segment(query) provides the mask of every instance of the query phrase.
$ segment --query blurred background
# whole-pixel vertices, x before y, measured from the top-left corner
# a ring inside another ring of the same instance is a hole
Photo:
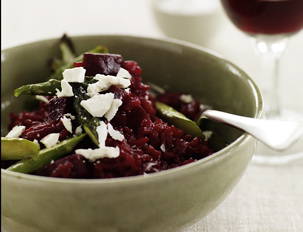
[[[186,40],[208,48],[215,51],[242,68],[259,84],[265,82],[261,65],[261,61],[254,48],[252,39],[238,30],[225,15],[218,0],[88,0],[84,1],[66,0],[28,0],[24,1],[16,0],[2,0],[1,17],[2,49],[33,41],[61,36],[64,32],[70,35],[97,34],[128,34],[163,38],[168,36]],[[303,222],[302,179],[302,165],[271,167],[262,167],[250,165],[247,172],[239,184],[225,202],[206,218],[184,231],[185,232],[218,231],[245,231],[249,232],[262,231],[303,231]],[[286,51],[281,60],[281,74],[282,78],[281,89],[283,97],[281,103],[296,111],[303,113],[302,89],[303,83],[303,31],[291,37]],[[290,220],[286,220],[289,216]]]
[[[23,1],[13,0],[2,0],[2,10],[1,14],[2,20],[2,35],[1,39],[3,48],[9,47],[37,40],[53,37],[59,37],[65,32],[71,35],[112,33],[117,34],[128,34],[157,37],[169,36],[194,42],[214,50],[241,67],[259,83],[265,80],[260,74],[260,60],[254,49],[251,39],[233,26],[222,10],[219,0],[99,0],[76,1],[72,0],[54,0],[50,1],[32,0]],[[303,70],[301,61],[303,56],[303,32],[291,37],[286,51],[281,60],[282,90],[283,97],[282,102],[292,108],[303,112],[303,102],[297,100],[301,91],[298,86],[303,84]]]

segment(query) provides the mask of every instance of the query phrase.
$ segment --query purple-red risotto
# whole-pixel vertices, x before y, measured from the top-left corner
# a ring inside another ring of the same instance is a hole
[[[2,150],[1,154],[2,166],[12,171],[44,176],[67,178],[109,178],[140,175],[158,172],[190,163],[208,156],[213,152],[196,122],[203,110],[200,103],[189,94],[163,92],[142,82],[142,69],[136,61],[125,60],[123,56],[118,54],[110,54],[106,48],[100,46],[75,58],[73,47],[68,38],[64,37],[61,41],[62,57],[51,60],[53,73],[48,81],[41,83],[26,85],[16,89],[14,93],[17,98],[26,95],[33,95],[39,103],[37,110],[29,112],[11,113],[10,118],[9,133],[1,139]]]

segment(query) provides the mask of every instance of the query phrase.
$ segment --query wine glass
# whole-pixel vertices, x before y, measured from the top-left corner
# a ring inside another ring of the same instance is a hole
[[[262,83],[259,83],[264,100],[264,109],[266,118],[292,120],[303,120],[303,115],[293,112],[281,107],[280,101],[279,86],[280,81],[279,74],[279,64],[280,58],[286,48],[287,42],[289,37],[298,32],[303,28],[303,0],[220,0],[227,15],[236,27],[253,38],[255,43],[257,52],[259,53],[264,65],[264,74]],[[254,160],[261,163],[274,164],[282,164],[298,158],[303,158],[303,137],[293,148],[283,152],[275,152],[264,146],[259,144]]]

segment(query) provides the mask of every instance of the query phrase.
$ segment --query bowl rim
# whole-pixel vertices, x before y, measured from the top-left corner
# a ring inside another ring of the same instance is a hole
[[[156,180],[165,177],[173,177],[187,169],[207,166],[211,164],[234,154],[231,151],[241,144],[245,143],[254,138],[247,133],[244,133],[234,141],[226,146],[222,149],[206,157],[194,162],[185,165],[151,174],[134,176],[100,179],[84,179],[62,178],[39,176],[33,175],[31,174],[19,173],[3,169],[1,169],[1,178],[6,177],[15,178],[20,180],[35,181],[63,184],[96,184],[100,185],[115,184],[126,184],[143,182],[144,183]],[[166,43],[175,46],[190,48],[209,55],[220,60],[221,61],[226,63],[237,70],[250,87],[255,101],[256,101],[255,107],[256,113],[254,114],[254,118],[261,118],[263,109],[263,99],[259,88],[249,75],[239,67],[225,58],[217,52],[211,49],[185,41],[172,38],[161,38],[149,36],[122,34],[90,34],[86,35],[82,35],[70,36],[72,39],[91,38],[113,37],[120,38],[148,40],[158,43]],[[12,49],[17,49],[24,46],[30,46],[39,43],[44,43],[59,40],[56,36],[55,38],[44,39],[5,48],[0,52],[3,54]]]

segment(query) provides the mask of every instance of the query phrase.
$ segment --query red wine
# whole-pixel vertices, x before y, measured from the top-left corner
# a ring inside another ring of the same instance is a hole
[[[224,7],[228,15],[232,21],[239,29],[248,33],[257,34],[276,34],[293,33],[299,31],[303,26],[303,0],[221,0]]]

